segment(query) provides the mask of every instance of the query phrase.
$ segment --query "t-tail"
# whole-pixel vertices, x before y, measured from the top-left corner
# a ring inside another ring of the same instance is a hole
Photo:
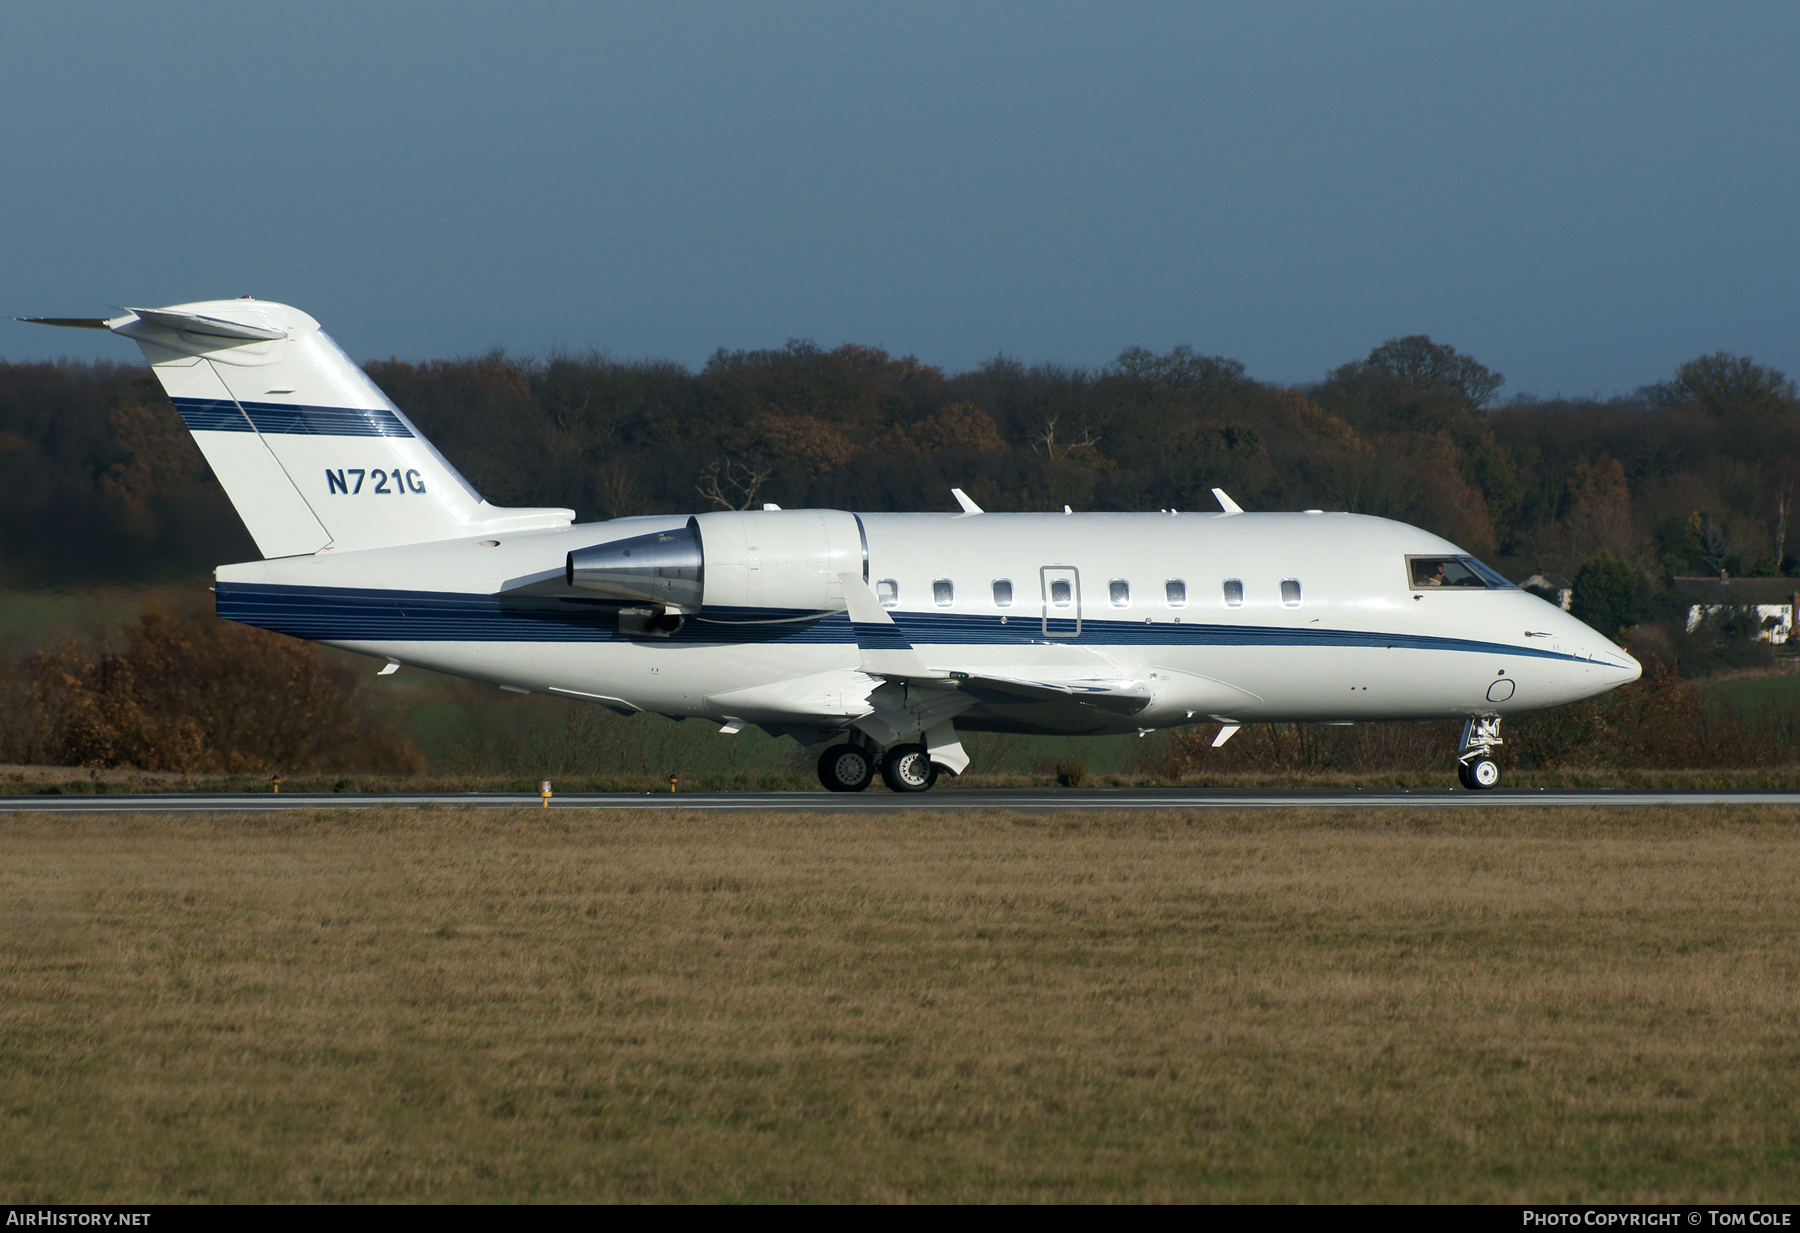
[[[50,324],[103,328],[136,340],[263,555],[269,558],[381,547],[564,526],[575,516],[569,509],[505,509],[489,505],[307,313],[286,305],[248,298],[126,310],[125,315],[105,320],[33,319]]]

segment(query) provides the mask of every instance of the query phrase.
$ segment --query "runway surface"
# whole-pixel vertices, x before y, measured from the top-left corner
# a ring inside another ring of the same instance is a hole
[[[1497,790],[1482,792],[1449,789],[1360,791],[1200,791],[1177,789],[969,789],[901,795],[880,790],[850,795],[819,792],[717,792],[581,794],[554,795],[548,808],[559,810],[664,810],[820,812],[930,810],[1010,810],[1014,811],[1323,808],[1410,808],[1473,809],[1540,806],[1637,807],[1732,804],[1800,807],[1800,791],[1719,791],[1673,792],[1590,790]],[[220,794],[14,795],[0,798],[0,812],[69,813],[194,813],[417,806],[496,808],[541,808],[543,802],[536,795],[472,793],[362,794]]]

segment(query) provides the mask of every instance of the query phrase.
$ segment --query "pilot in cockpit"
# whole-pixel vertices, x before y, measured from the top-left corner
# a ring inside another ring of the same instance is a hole
[[[1465,588],[1480,589],[1490,584],[1479,571],[1485,569],[1471,558],[1447,557],[1420,557],[1410,559],[1410,577],[1414,588]]]

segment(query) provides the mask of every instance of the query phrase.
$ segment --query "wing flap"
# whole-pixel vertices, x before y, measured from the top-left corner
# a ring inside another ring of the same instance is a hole
[[[951,678],[960,689],[982,702],[1006,702],[1037,701],[1070,702],[1115,714],[1130,716],[1143,711],[1152,702],[1152,692],[1147,682],[1133,679],[1087,679],[1064,681],[1040,681],[972,674],[952,673]]]

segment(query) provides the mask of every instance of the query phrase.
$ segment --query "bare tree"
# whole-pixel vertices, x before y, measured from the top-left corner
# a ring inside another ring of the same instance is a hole
[[[608,519],[616,518],[639,512],[643,498],[635,469],[618,458],[612,458],[596,470],[596,489],[602,511]]]
[[[696,492],[722,509],[746,510],[754,507],[761,487],[773,473],[773,464],[764,464],[759,468],[736,462],[725,455],[697,476]]]
[[[1776,572],[1780,572],[1785,556],[1785,543],[1789,508],[1791,503],[1789,495],[1786,491],[1778,492],[1777,503],[1778,515],[1776,527],[1774,561]]]
[[[1081,439],[1073,442],[1058,443],[1056,439],[1056,429],[1059,417],[1048,417],[1042,430],[1032,437],[1031,446],[1034,454],[1039,454],[1039,447],[1043,446],[1043,453],[1053,460],[1059,457],[1058,450],[1063,451],[1061,456],[1066,457],[1075,449],[1096,447],[1102,438],[1090,429],[1084,431]]]
[[[583,429],[581,418],[589,406],[585,397],[580,406],[571,410],[565,404],[552,410],[553,425],[544,436],[552,456],[562,460],[573,462],[579,459],[583,451]]]
[[[1708,574],[1722,574],[1724,570],[1724,560],[1729,550],[1726,538],[1711,518],[1706,516],[1697,539],[1700,559]]]
[[[1771,475],[1776,491],[1776,517],[1774,541],[1774,564],[1776,573],[1780,575],[1786,556],[1786,543],[1789,516],[1794,507],[1796,488],[1800,488],[1800,462],[1790,458],[1784,458],[1777,462],[1772,469]]]

